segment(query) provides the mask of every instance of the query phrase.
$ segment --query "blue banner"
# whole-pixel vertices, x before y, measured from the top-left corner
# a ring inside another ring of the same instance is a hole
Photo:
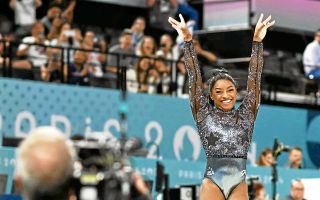
[[[45,125],[53,125],[59,127],[68,136],[77,134],[89,136],[110,137],[119,137],[119,103],[120,95],[118,91],[103,89],[62,85],[0,78],[0,132],[7,137],[25,137],[29,131],[38,126]],[[149,147],[148,158],[157,158],[157,146],[160,151],[160,158],[178,160],[206,161],[191,113],[188,100],[171,97],[129,93],[128,98],[128,135],[133,136],[139,136]],[[276,106],[261,105],[255,125],[253,140],[248,157],[250,163],[254,163],[261,150],[266,147],[272,147],[275,136],[286,145],[302,147],[305,167],[311,168],[320,167],[320,112],[311,110]],[[280,156],[280,166],[285,166],[288,155]]]

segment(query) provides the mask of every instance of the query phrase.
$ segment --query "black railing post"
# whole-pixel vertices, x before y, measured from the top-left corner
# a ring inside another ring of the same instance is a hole
[[[6,63],[8,55],[7,53],[6,40],[1,40],[1,43],[3,43],[3,48],[2,52],[3,62],[2,71],[4,78],[7,74],[6,72],[7,68],[7,61]]]
[[[70,78],[70,49],[71,48],[67,47],[67,66],[66,64],[67,70],[67,80],[64,81],[67,83],[68,83]]]
[[[13,52],[12,43],[13,42],[9,41],[9,45],[8,47],[9,55],[8,53],[9,57],[9,62],[8,66],[9,64],[8,69],[8,77],[12,77],[12,64]]]
[[[60,78],[61,79],[61,83],[64,83],[65,79],[64,81],[64,63],[65,65],[64,58],[64,50],[65,50],[62,46],[62,49],[60,46],[61,52],[61,74],[62,74]]]
[[[120,54],[116,54],[117,58],[117,83],[116,85],[117,89],[121,89],[121,73],[120,58]]]

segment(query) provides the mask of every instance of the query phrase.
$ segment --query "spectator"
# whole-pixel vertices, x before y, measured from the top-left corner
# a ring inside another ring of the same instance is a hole
[[[302,163],[303,158],[302,153],[302,149],[299,147],[294,147],[290,149],[288,158],[288,162],[287,167],[290,168],[300,169],[303,168]]]
[[[298,179],[296,180],[292,180],[291,185],[290,195],[286,196],[285,199],[286,200],[305,200],[304,197],[304,185],[302,181]]]
[[[134,55],[135,53],[134,49],[132,46],[132,32],[129,30],[125,29],[121,34],[120,38],[119,39],[119,44],[112,46],[109,50],[110,53],[115,53],[124,55],[118,58],[116,55],[109,55],[108,58],[106,70],[107,74],[107,78],[110,78],[116,80],[116,75],[118,68],[118,67],[125,66],[127,67],[127,71],[128,89],[130,91],[136,92],[137,90],[137,85],[135,84],[136,80],[136,75],[134,67],[135,63],[135,59],[133,57],[127,56],[125,55]]]
[[[265,148],[267,149],[264,149],[261,153],[257,162],[257,165],[260,166],[265,166],[269,167],[272,166],[273,162],[273,157],[272,150],[269,148]]]
[[[268,198],[263,184],[259,182],[253,182],[253,186],[252,186],[254,191],[254,195],[255,195],[253,200],[267,200]]]
[[[25,57],[28,59],[26,60],[22,60],[16,61],[14,62],[14,66],[20,68],[25,68],[29,69],[34,68],[38,69],[47,62],[47,59],[46,48],[42,46],[39,46],[42,45],[48,45],[48,42],[45,37],[44,32],[44,27],[42,23],[40,22],[35,22],[37,23],[33,24],[32,29],[31,36],[26,36],[28,37],[23,38],[22,43],[24,44],[20,44],[16,53],[18,57]],[[33,44],[40,44],[41,45],[32,45]]]
[[[174,55],[173,48],[173,42],[171,36],[168,34],[163,34],[160,38],[160,48],[156,53],[156,57],[160,58],[156,64],[157,69],[160,75],[162,87],[159,87],[160,91],[158,90],[159,92],[164,94],[168,94],[169,90],[170,79],[169,74],[171,70],[171,67],[175,65],[176,64],[166,60],[175,60],[179,57],[176,55]]]
[[[307,45],[307,46],[303,54],[303,61],[305,74],[308,78],[313,79],[320,79],[320,29],[318,29],[314,37],[314,41]]]
[[[90,70],[89,66],[85,65],[87,57],[87,53],[83,51],[78,51],[75,51],[74,56],[73,63],[70,63],[69,68],[70,76],[68,82],[71,84],[84,85],[88,85],[89,79],[89,74]]]
[[[92,75],[95,77],[102,77],[103,75],[101,60],[102,62],[105,58],[106,57],[102,54],[97,52],[89,52],[88,55],[87,64],[89,64],[91,66],[92,70]],[[95,47],[95,33],[92,31],[87,31],[85,34],[82,44],[82,47],[88,50],[100,50],[96,48]]]
[[[178,6],[177,13],[181,13],[182,15],[186,15],[188,18],[189,19],[187,23],[190,23],[186,25],[190,26],[190,25],[192,26],[192,30],[198,30],[198,25],[199,15],[197,11],[198,10],[196,10],[185,1],[187,0],[178,0]]]
[[[157,93],[162,94],[169,94],[170,75],[171,69],[167,64],[167,63],[164,57],[160,56],[155,60],[155,69],[157,73],[154,74],[155,81],[153,81],[157,83]]]
[[[171,36],[168,34],[163,34],[160,39],[160,48],[156,53],[157,56],[161,56],[165,58],[166,59],[170,60],[174,59],[172,50],[173,44],[173,42]]]
[[[30,33],[32,26],[36,21],[36,9],[40,7],[42,4],[42,0],[10,0],[9,5],[14,11],[15,17],[15,22],[16,28],[15,33],[17,37],[21,38],[30,34]]]
[[[61,200],[68,200],[69,180],[72,176],[75,153],[74,150],[67,143],[62,133],[57,129],[53,127],[39,127],[31,132],[29,136],[22,142],[17,151],[17,165],[15,177],[17,185],[22,192],[23,198],[29,200],[39,199],[54,200],[58,199]]]
[[[56,46],[65,48],[64,49],[64,62],[67,63],[71,63],[73,62],[73,58],[74,50],[70,49],[68,50],[69,47],[78,48],[80,47],[80,43],[76,38],[76,31],[72,29],[71,30],[71,25],[68,23],[66,23],[62,25],[59,37],[58,39],[55,39],[51,41],[51,46]],[[69,51],[69,61],[68,58],[68,52]]]
[[[51,6],[55,5],[56,6],[60,7],[60,8],[62,12],[61,17],[63,18],[64,22],[72,23],[73,19],[74,11],[76,4],[76,0],[71,0],[67,2],[66,0],[52,0],[51,2]]]
[[[61,50],[56,48],[52,48],[48,53],[48,62],[41,67],[41,80],[48,82],[62,82],[66,81],[68,76],[68,71],[67,66],[68,65],[64,64],[62,69],[61,56]],[[60,80],[63,78],[63,81]]]
[[[186,69],[184,61],[184,58],[183,53],[178,60],[177,67],[178,71],[177,82],[177,95],[180,97],[184,97],[188,96],[188,78]]]
[[[207,81],[211,76],[210,70],[212,70],[213,66],[217,60],[217,56],[213,53],[202,48],[199,41],[200,40],[194,39],[193,43],[195,52],[197,55],[200,67],[202,78],[203,76],[203,82],[207,82]]]
[[[134,49],[138,48],[138,47],[144,36],[144,32],[146,24],[145,19],[143,17],[139,17],[137,18],[136,18],[131,28],[132,34],[132,44]]]
[[[174,17],[176,14],[178,6],[178,4],[177,0],[147,0],[147,5],[150,9],[149,13],[149,17],[150,27],[155,28],[160,30],[164,30],[168,32],[172,32],[172,28],[170,24],[167,21],[169,17]]]
[[[8,44],[7,43],[2,41],[1,40],[3,40],[4,39],[0,33],[0,69],[1,68],[5,65],[8,65],[9,63],[9,58],[7,58],[5,59],[6,56],[4,50],[4,46]],[[1,71],[0,73],[2,73]]]
[[[137,78],[139,86],[139,92],[144,92],[155,93],[156,85],[155,81],[156,81],[157,72],[154,66],[155,64],[155,56],[156,44],[152,36],[145,36],[141,43],[139,51],[135,54],[142,57],[138,60],[137,67]]]
[[[44,16],[41,20],[41,21],[44,25],[45,26],[45,30],[46,34],[48,34],[52,28],[54,19],[57,17],[59,18],[59,22],[60,22],[61,14],[62,11],[61,11],[60,7],[55,5],[56,6],[51,6],[48,10],[46,16]]]

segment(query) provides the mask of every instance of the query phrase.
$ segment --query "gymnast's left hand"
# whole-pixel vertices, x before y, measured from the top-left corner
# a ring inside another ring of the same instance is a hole
[[[267,29],[275,24],[275,20],[271,21],[271,15],[263,21],[263,14],[261,14],[258,21],[256,25],[254,34],[253,41],[260,42],[264,39],[265,35],[266,35]]]

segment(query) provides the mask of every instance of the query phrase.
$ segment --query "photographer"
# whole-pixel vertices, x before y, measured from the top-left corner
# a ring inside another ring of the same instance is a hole
[[[72,147],[68,145],[62,133],[54,127],[41,127],[32,131],[28,137],[22,142],[17,151],[17,167],[15,177],[15,179],[17,186],[21,191],[24,199],[29,200],[68,200],[69,184],[69,178],[71,178],[73,170],[74,158],[75,155]]]
[[[51,48],[49,52],[48,53],[48,62],[44,64],[41,68],[41,80],[48,82],[61,82],[61,76],[63,76],[64,80],[67,80],[68,72],[67,65],[65,64],[62,70],[61,59],[61,50],[56,48]]]

